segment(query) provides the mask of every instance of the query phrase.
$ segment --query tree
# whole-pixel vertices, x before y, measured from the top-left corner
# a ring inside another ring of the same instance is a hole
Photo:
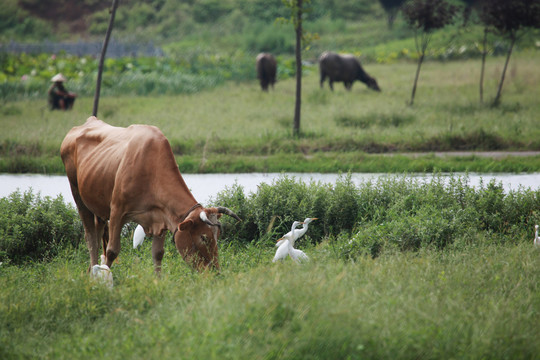
[[[96,84],[96,88],[94,98],[93,110],[92,115],[97,117],[101,84],[104,62],[109,41],[112,31],[114,23],[115,16],[118,5],[118,0],[113,0],[112,5],[110,11],[110,18],[107,30],[102,48],[98,69],[98,74]]]
[[[493,104],[494,106],[499,105],[506,72],[508,65],[515,43],[526,30],[532,28],[540,28],[540,1],[536,0],[483,0],[480,7],[479,17],[485,26],[493,29],[499,34],[509,40],[510,44],[496,94]]]
[[[425,58],[426,50],[434,30],[440,29],[453,22],[453,20],[458,8],[450,4],[443,0],[413,0],[406,3],[402,9],[405,18],[408,24],[414,29],[416,49],[419,57],[415,78],[412,91],[410,105],[413,105],[421,66]]]
[[[93,13],[99,10],[106,8],[110,0],[83,0],[79,1],[67,0],[19,0],[20,6],[35,16],[48,21],[52,20],[55,27],[62,22],[69,23],[71,29],[75,31],[79,31],[86,28],[86,18]]]
[[[317,34],[304,33],[302,28],[303,16],[311,10],[308,6],[311,4],[311,0],[282,0],[283,4],[290,9],[290,19],[286,19],[280,18],[279,20],[292,23],[295,30],[296,38],[295,52],[296,66],[296,90],[295,105],[293,127],[293,135],[297,137],[300,133],[301,105],[302,70],[302,58],[301,54],[303,41],[305,46],[309,46],[309,44],[312,40],[317,38]]]
[[[388,28],[389,26],[390,30],[393,26],[393,24],[398,13],[401,7],[406,0],[379,0],[380,3],[387,15]]]

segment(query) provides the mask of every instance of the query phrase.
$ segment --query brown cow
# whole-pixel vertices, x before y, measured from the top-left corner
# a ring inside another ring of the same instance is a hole
[[[186,261],[198,270],[212,266],[219,270],[217,242],[220,232],[220,224],[218,220],[223,213],[240,220],[236,214],[224,207],[204,208],[196,201],[182,178],[168,140],[156,126],[134,125],[124,128],[111,126],[92,116],[83,125],[72,128],[61,144],[61,155],[70,184],[72,193],[85,229],[85,238],[90,254],[90,268],[98,263],[99,242],[109,222],[109,239],[106,251],[106,265],[110,267],[120,251],[120,235],[123,225],[130,221],[140,224],[148,235],[153,235],[152,254],[156,272],[160,272],[164,249],[164,238],[167,230],[171,231],[177,249]]]
[[[343,82],[347,90],[351,90],[352,85],[355,80],[358,80],[364,83],[371,89],[377,91],[381,91],[375,78],[373,78],[366,73],[358,61],[353,55],[347,54],[340,55],[332,52],[325,52],[319,57],[320,79],[320,87],[322,87],[327,76],[329,79],[329,85],[332,91],[333,89],[333,82]]]
[[[276,81],[276,74],[277,64],[276,60],[272,54],[268,53],[260,53],[256,58],[256,64],[257,76],[259,80],[261,87],[263,91],[268,91],[268,87],[269,85],[273,88]]]

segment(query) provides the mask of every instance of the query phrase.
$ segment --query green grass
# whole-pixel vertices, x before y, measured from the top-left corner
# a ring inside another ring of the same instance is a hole
[[[520,166],[511,166],[513,160],[481,159],[476,157],[473,162],[433,158],[407,159],[403,165],[395,167],[387,157],[372,157],[365,154],[390,152],[473,150],[540,150],[540,132],[536,115],[540,110],[540,104],[537,100],[536,84],[540,81],[536,52],[522,52],[513,56],[505,84],[501,106],[495,108],[478,103],[479,61],[428,62],[423,66],[414,107],[407,106],[415,67],[414,63],[368,64],[365,69],[377,79],[383,91],[379,93],[368,90],[362,83],[356,83],[350,93],[337,83],[335,92],[319,88],[317,67],[307,68],[303,86],[302,133],[299,139],[291,137],[294,102],[294,79],[281,79],[270,93],[261,92],[256,82],[229,82],[217,88],[188,95],[145,97],[102,97],[98,117],[114,125],[125,126],[135,123],[157,125],[168,138],[177,156],[188,156],[187,160],[191,165],[184,171],[211,171],[228,172],[289,170],[294,158],[298,167],[307,171],[322,167],[324,171],[352,170],[387,171],[416,171],[426,169],[485,171],[539,171],[538,158],[520,159]],[[69,129],[84,122],[90,114],[93,99],[86,97],[78,99],[73,111],[64,113],[47,111],[45,99],[8,102],[2,109],[2,131],[0,135],[0,166],[6,159],[23,155],[57,157],[60,143]],[[488,60],[485,86],[486,102],[493,97],[504,59],[497,57]],[[58,172],[57,162],[51,160],[44,172]],[[325,161],[311,167],[310,160],[324,157]],[[374,161],[374,166],[365,166],[362,160],[367,157]],[[203,154],[209,165],[199,170]],[[231,167],[220,165],[235,162]],[[42,172],[37,166],[33,171]],[[1,170],[8,171],[7,165]]]
[[[193,273],[169,245],[165,254],[163,275],[159,280],[153,276],[149,242],[135,252],[125,240],[119,263],[114,265],[115,286],[112,291],[91,282],[86,275],[87,253],[85,247],[70,250],[50,263],[21,266],[0,265],[0,355],[3,359],[26,358],[88,359],[93,357],[187,359],[328,359],[332,358],[369,359],[452,359],[504,358],[523,359],[535,358],[540,350],[538,332],[540,300],[537,271],[540,265],[539,253],[532,248],[532,242],[501,246],[484,244],[460,250],[424,251],[414,254],[386,254],[376,259],[362,257],[353,262],[339,260],[328,242],[317,247],[300,245],[311,257],[310,263],[300,266],[288,261],[282,264],[271,264],[274,249],[271,245],[221,248],[222,275]]]

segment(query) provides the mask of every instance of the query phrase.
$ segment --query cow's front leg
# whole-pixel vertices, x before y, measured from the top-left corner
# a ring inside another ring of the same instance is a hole
[[[155,235],[154,237],[153,235],[152,250],[152,255],[155,268],[155,272],[160,275],[162,261],[164,254],[164,245],[165,235]]]
[[[110,268],[113,262],[119,254],[121,246],[120,242],[121,234],[121,230],[124,223],[118,218],[111,215],[109,222],[109,241],[107,246],[106,257],[106,265]]]

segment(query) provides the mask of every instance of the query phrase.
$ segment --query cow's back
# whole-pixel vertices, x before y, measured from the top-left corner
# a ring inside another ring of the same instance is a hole
[[[119,188],[120,182],[125,182],[136,188],[141,181],[149,181],[146,169],[151,168],[148,164],[158,160],[163,161],[163,152],[167,153],[167,149],[159,151],[165,142],[168,147],[168,142],[159,129],[152,126],[138,125],[133,125],[127,128],[114,127],[94,117],[90,117],[83,125],[74,128],[69,131],[61,145],[61,155],[72,190],[76,193],[90,210],[101,217],[108,218],[113,197],[124,189]],[[129,188],[124,191],[134,191]]]
[[[342,55],[331,52],[324,52],[319,59],[319,65],[321,74],[327,75],[333,81],[351,81],[356,78],[357,68],[357,62],[354,56],[348,54]]]

